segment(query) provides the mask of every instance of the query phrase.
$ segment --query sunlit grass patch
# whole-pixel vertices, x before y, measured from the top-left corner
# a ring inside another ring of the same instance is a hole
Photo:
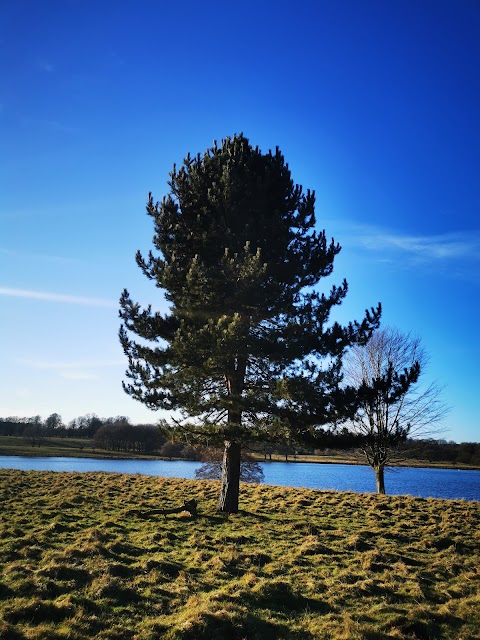
[[[363,640],[431,638],[472,639],[478,634],[480,603],[480,504],[473,502],[378,496],[262,486],[242,486],[241,513],[227,517],[215,510],[219,483],[99,473],[71,473],[0,471],[1,512],[0,517],[0,638],[19,640],[77,640],[89,638],[122,640],[245,638],[250,639],[289,638],[304,640],[319,638],[359,638]],[[164,517],[149,511],[179,505],[188,497],[199,502],[199,515],[193,519],[187,512]]]

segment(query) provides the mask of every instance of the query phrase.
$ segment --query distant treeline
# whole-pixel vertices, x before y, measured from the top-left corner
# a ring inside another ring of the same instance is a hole
[[[155,454],[168,458],[183,458],[197,461],[201,456],[199,449],[177,441],[160,429],[158,425],[146,424],[132,425],[127,417],[123,416],[100,418],[94,414],[89,414],[76,418],[66,425],[62,421],[60,414],[53,414],[43,421],[39,415],[32,418],[9,417],[0,419],[0,436],[16,436],[23,437],[33,446],[40,446],[46,437],[81,438],[86,440],[86,445],[105,450]],[[398,446],[398,453],[400,458],[438,462],[460,463],[469,465],[480,466],[480,443],[457,443],[445,440],[425,439],[419,440],[407,439]],[[316,454],[323,455],[331,453],[359,449],[359,440],[344,430],[339,434],[325,433],[325,441],[322,447],[300,448],[273,443],[269,443],[255,448],[256,452],[269,460],[273,454],[284,456],[288,459],[300,455]]]
[[[459,444],[454,442],[448,442],[445,440],[426,439],[420,440],[407,439],[401,446],[400,450],[404,457],[410,459],[426,460],[430,462],[446,462],[470,464],[480,466],[480,443],[464,442]]]
[[[113,418],[100,418],[95,414],[89,414],[76,418],[66,425],[64,424],[60,415],[55,412],[43,421],[40,416],[28,417],[14,417],[0,418],[0,435],[17,436],[30,436],[35,434],[41,437],[56,437],[93,438],[96,432],[105,424],[110,424],[122,421],[130,422],[128,418],[122,416],[118,416]]]
[[[429,439],[408,439],[397,445],[395,458],[397,461],[408,460],[413,460],[426,461],[430,463],[439,462],[446,462],[454,464],[460,463],[475,466],[480,466],[480,443],[463,442],[459,444],[452,441]],[[315,452],[319,455],[323,455],[331,453],[339,453],[346,450],[344,449],[327,448],[322,450],[317,449]],[[360,447],[355,444],[350,449],[360,451]]]
[[[110,451],[122,452],[155,453],[168,458],[175,458],[198,459],[198,454],[191,446],[178,442],[174,442],[155,425],[149,424],[132,425],[127,417],[121,416],[106,418],[100,418],[94,414],[89,414],[72,420],[67,426],[63,424],[61,418],[58,414],[53,414],[43,422],[39,415],[32,418],[0,418],[0,436],[12,436],[23,437],[33,446],[40,446],[48,438],[81,438],[86,440],[86,445]]]

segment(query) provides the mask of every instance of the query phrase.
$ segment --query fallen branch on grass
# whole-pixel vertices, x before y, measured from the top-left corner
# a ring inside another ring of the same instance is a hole
[[[194,499],[184,501],[182,506],[174,508],[166,509],[154,509],[147,512],[143,512],[143,515],[148,516],[158,514],[166,516],[166,515],[184,512],[186,511],[189,512],[192,517],[197,515],[197,501]]]

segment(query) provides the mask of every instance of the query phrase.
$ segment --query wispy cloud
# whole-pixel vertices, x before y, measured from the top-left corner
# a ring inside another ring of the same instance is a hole
[[[60,303],[113,308],[118,308],[118,302],[113,300],[78,296],[41,291],[36,291],[5,287],[0,287],[0,296],[12,297]]]
[[[397,261],[400,256],[407,265],[423,263],[435,265],[446,264],[450,261],[478,261],[480,257],[480,230],[469,230],[440,234],[407,234],[376,226],[351,223],[339,223],[335,220],[336,233],[344,247],[355,247],[371,254],[374,259],[382,262]]]
[[[392,227],[359,223],[332,218],[324,220],[326,228],[342,246],[344,259],[349,256],[366,264],[370,263],[390,272],[403,272],[415,270],[444,278],[464,281],[476,286],[480,285],[480,229],[468,229],[445,233],[403,233]]]
[[[358,243],[368,250],[382,253],[389,252],[401,252],[416,261],[425,262],[435,262],[462,259],[479,259],[480,239],[480,233],[464,232],[432,235],[430,236],[398,234],[377,229],[375,230],[361,231],[357,237]]]

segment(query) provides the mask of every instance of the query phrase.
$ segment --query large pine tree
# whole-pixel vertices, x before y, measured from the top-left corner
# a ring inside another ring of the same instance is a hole
[[[166,316],[134,303],[126,290],[122,293],[120,338],[129,363],[124,391],[153,409],[180,410],[184,415],[183,428],[197,435],[207,434],[211,445],[215,440],[224,442],[224,458],[219,510],[232,513],[238,510],[241,444],[275,433],[299,441],[314,441],[318,428],[342,417],[348,409],[348,389],[339,390],[341,358],[347,346],[366,340],[379,321],[380,307],[367,313],[363,321],[343,327],[328,320],[333,307],[341,303],[347,292],[346,281],[325,295],[314,288],[321,278],[331,275],[334,259],[341,247],[332,240],[329,244],[324,233],[315,231],[315,194],[293,183],[289,168],[279,150],[263,154],[242,135],[235,135],[194,158],[188,155],[179,169],[174,166],[169,183],[170,193],[156,204],[150,193],[146,212],[153,218],[155,231],[153,241],[156,251],[145,258],[137,252],[137,263],[147,277],[163,290],[171,308]],[[142,339],[135,342],[132,333]]]

